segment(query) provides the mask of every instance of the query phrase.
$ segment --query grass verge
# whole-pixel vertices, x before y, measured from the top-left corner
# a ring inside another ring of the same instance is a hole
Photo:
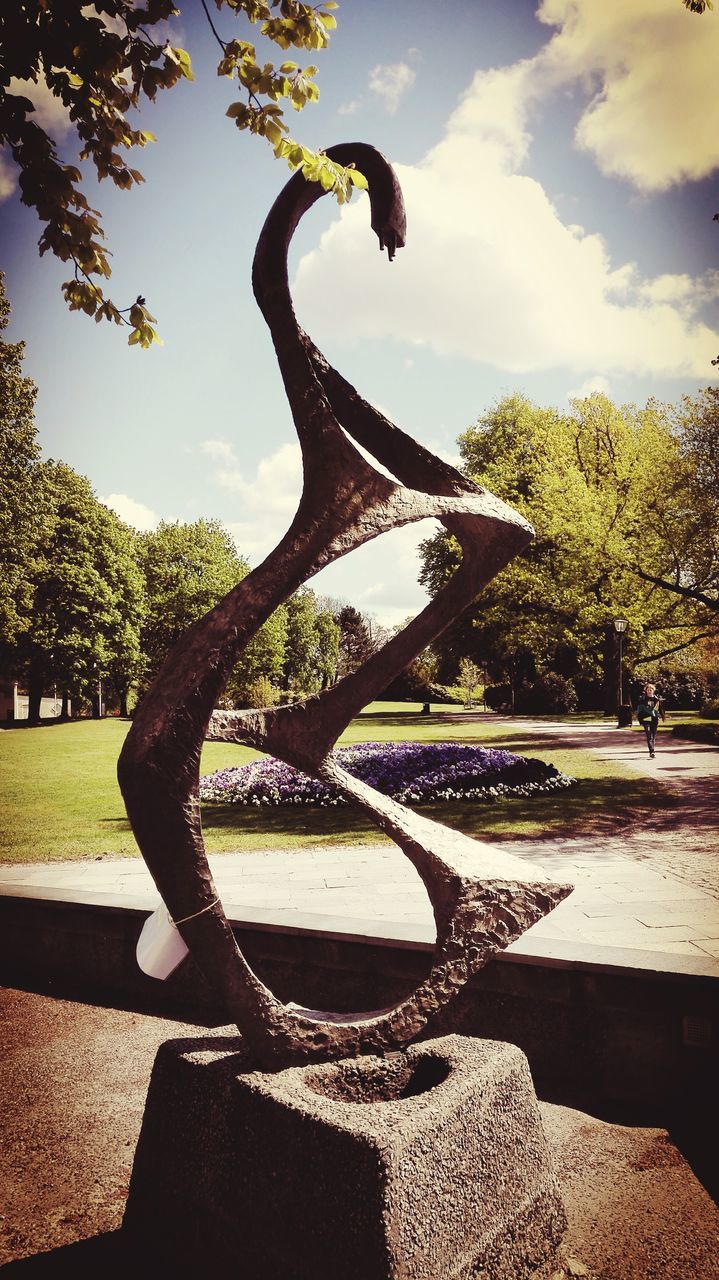
[[[599,761],[583,748],[554,746],[544,733],[533,733],[527,723],[515,726],[480,715],[456,715],[456,707],[424,716],[401,704],[373,704],[350,725],[340,741],[456,741],[497,746],[542,759],[578,779],[580,785],[569,791],[535,797],[501,800],[492,805],[465,803],[423,806],[424,814],[472,836],[492,839],[597,833],[602,834],[676,804],[674,795],[653,778],[642,777],[614,762]],[[107,856],[137,856],[116,778],[116,763],[129,722],[111,719],[0,731],[0,860],[11,863],[40,862]],[[204,806],[203,823],[208,852],[303,847],[311,845],[379,843],[386,839],[365,817],[350,809],[252,810],[241,807]],[[247,762],[256,755],[251,749],[224,743],[206,743],[202,757],[202,773]]]

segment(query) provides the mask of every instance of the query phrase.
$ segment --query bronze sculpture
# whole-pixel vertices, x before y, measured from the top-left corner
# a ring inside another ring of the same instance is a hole
[[[259,1062],[272,1066],[400,1048],[421,1032],[430,1017],[499,949],[507,945],[566,896],[571,888],[525,872],[525,865],[412,812],[343,772],[331,755],[333,745],[350,720],[471,602],[480,590],[532,537],[532,529],[520,515],[434,456],[374,409],[331,367],[296,322],[289,289],[286,258],[289,242],[302,215],[324,192],[298,174],[285,187],[269,213],[258,243],[253,270],[254,293],[271,331],[302,451],[304,484],[296,516],[278,546],[209,613],[189,629],[168,658],[137,713],[117,767],[131,825],[163,899],[205,975],[219,985],[227,1009]],[[323,1013],[282,1005],[258,979],[240,953],[213,884],[202,840],[198,786],[200,752],[208,730],[211,737],[247,743],[336,785],[402,847],[423,879],[435,912],[437,944],[432,972],[412,995],[392,1009],[357,1015]],[[280,602],[327,564],[385,531],[429,516],[438,518],[459,540],[464,556],[454,577],[411,623],[354,673],[306,701],[263,711],[215,713],[214,708],[241,650]],[[368,178],[372,228],[391,259],[405,241],[405,214],[400,188],[392,169],[379,153],[365,144],[342,144],[326,154],[343,165],[353,164]],[[353,445],[352,438],[397,478],[395,482],[376,471]]]

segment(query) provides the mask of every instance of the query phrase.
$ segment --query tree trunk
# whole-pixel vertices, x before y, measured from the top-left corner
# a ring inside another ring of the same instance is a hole
[[[28,684],[29,705],[28,710],[28,723],[31,725],[38,725],[40,721],[41,702],[43,691],[43,683],[40,677],[31,674]]]
[[[69,706],[69,694],[67,690],[63,690],[62,695],[62,699],[60,715],[60,721],[68,721],[70,717]]]
[[[123,686],[118,689],[119,705],[119,713],[121,717],[126,718],[129,716],[128,705],[129,686]]]

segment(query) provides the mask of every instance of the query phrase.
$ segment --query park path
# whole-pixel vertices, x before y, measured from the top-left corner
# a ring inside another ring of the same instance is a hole
[[[601,760],[618,763],[640,775],[654,778],[672,792],[678,802],[674,809],[658,809],[634,825],[614,834],[502,842],[509,852],[534,846],[538,861],[574,856],[585,857],[615,853],[649,865],[659,873],[674,877],[705,892],[719,901],[719,748],[672,736],[668,726],[659,730],[656,758],[649,759],[642,731],[638,727],[619,729],[612,723],[601,722],[581,724],[492,716],[492,723],[505,723],[512,731],[545,737],[563,748],[582,748]]]
[[[501,848],[544,869],[551,877],[576,885],[573,895],[519,939],[515,951],[557,956],[578,944],[627,950],[714,963],[719,959],[719,815],[717,811],[718,750],[662,734],[656,759],[650,762],[638,733],[602,724],[576,725],[519,719],[505,721],[513,733],[544,738],[564,748],[577,745],[604,759],[616,760],[639,773],[653,774],[674,791],[680,801],[672,810],[658,809],[648,818],[607,835],[589,830],[582,836],[502,840]],[[215,882],[231,919],[329,934],[430,944],[436,934],[426,891],[401,850],[388,843],[369,846],[321,846],[305,849],[216,854],[209,857]],[[158,900],[147,869],[140,859],[102,859],[69,863],[0,867],[0,891],[85,901],[109,901],[152,909]]]
[[[514,943],[514,950],[547,956],[578,945],[619,948],[716,964],[719,958],[719,750],[661,733],[655,760],[649,760],[641,733],[602,723],[574,724],[492,716],[493,723],[506,723],[511,734],[589,750],[601,759],[615,760],[636,772],[658,777],[679,799],[674,809],[661,809],[618,831],[599,833],[588,827],[585,835],[536,837],[502,841],[502,849],[545,870],[553,878],[576,885],[571,896]],[[210,857],[212,876],[232,920],[347,936],[422,943],[434,942],[435,928],[425,890],[406,857],[392,844],[215,854]],[[142,859],[100,859],[0,868],[0,892],[155,909],[157,893]]]

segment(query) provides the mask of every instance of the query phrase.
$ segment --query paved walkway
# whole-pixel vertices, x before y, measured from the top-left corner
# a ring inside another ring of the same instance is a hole
[[[574,742],[606,759],[618,760],[638,772],[655,774],[693,801],[676,814],[660,815],[656,824],[610,836],[502,842],[502,849],[539,865],[554,877],[575,883],[575,892],[513,945],[515,953],[566,959],[577,946],[600,950],[606,962],[631,963],[620,951],[634,953],[634,963],[675,968],[719,974],[719,815],[716,802],[719,750],[661,735],[657,758],[650,761],[637,733],[602,724],[573,726],[533,721],[531,731],[556,738],[563,747]],[[210,860],[217,887],[231,920],[349,937],[404,941],[408,946],[432,944],[435,924],[424,888],[407,859],[392,845],[325,847],[308,850],[215,855]],[[139,859],[104,859],[60,864],[0,866],[0,891],[90,902],[112,900],[151,911],[159,899],[146,867]],[[515,730],[529,727],[516,719],[506,722]]]

